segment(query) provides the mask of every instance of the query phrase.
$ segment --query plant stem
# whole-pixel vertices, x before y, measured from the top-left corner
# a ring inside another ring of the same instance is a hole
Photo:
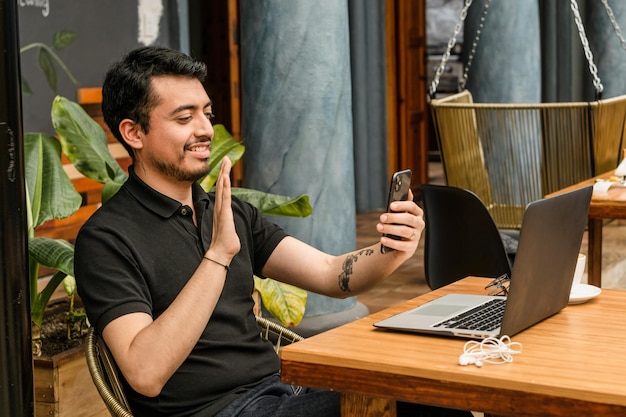
[[[49,52],[52,57],[54,58],[57,63],[63,70],[75,85],[79,85],[78,81],[73,75],[69,69],[64,63],[61,59],[50,47],[43,43],[39,42],[35,42],[20,48],[20,54],[30,49],[36,48],[40,48],[44,49]]]

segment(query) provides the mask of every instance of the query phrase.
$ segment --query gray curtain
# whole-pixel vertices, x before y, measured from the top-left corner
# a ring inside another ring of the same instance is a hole
[[[570,1],[550,0],[539,1],[540,16],[542,59],[542,102],[568,102],[592,100],[594,92],[577,29],[570,6]],[[579,10],[585,23],[585,1],[579,1]]]
[[[357,211],[368,211],[384,208],[386,201],[386,190],[388,185],[387,164],[386,93],[385,50],[385,1],[373,1],[349,0],[350,57],[351,61],[354,152],[355,194]]]
[[[535,103],[541,101],[541,64],[539,30],[539,12],[536,0],[517,0],[515,1],[491,1],[485,18],[481,35],[473,57],[473,62],[468,74],[467,87],[476,103]],[[483,15],[485,0],[474,0],[465,20],[463,53],[466,63]]]
[[[585,101],[595,100],[595,90],[589,68],[570,6],[570,1],[554,0],[540,0],[542,52],[543,68],[542,67],[543,88],[542,95],[543,101],[552,102]],[[604,87],[602,98],[615,97],[626,93],[626,79],[623,75],[626,68],[626,54],[610,21],[606,10],[600,0],[577,0],[581,18],[597,70],[598,75]],[[609,5],[621,30],[626,30],[626,2],[619,0],[609,0]]]

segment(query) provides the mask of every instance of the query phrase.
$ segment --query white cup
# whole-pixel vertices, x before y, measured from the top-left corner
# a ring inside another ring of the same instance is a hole
[[[584,273],[586,262],[586,255],[582,253],[581,252],[578,256],[578,257],[572,283],[572,288],[581,283],[582,277]]]

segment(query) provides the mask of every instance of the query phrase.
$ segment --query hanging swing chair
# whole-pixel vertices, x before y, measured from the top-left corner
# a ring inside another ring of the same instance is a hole
[[[515,104],[496,104],[474,103],[471,93],[465,89],[467,76],[490,1],[485,1],[479,26],[460,85],[460,93],[436,100],[435,94],[439,80],[472,0],[466,0],[460,17],[430,88],[432,117],[447,184],[473,191],[480,197],[500,229],[520,229],[523,214],[527,204],[555,191],[615,168],[621,159],[625,133],[626,109],[626,95],[603,100],[601,96],[603,88],[599,78],[581,21],[576,0],[571,0],[571,7],[593,79],[596,92],[596,101],[586,102]],[[608,3],[603,1],[608,13],[612,16]],[[621,33],[612,19],[616,33]]]

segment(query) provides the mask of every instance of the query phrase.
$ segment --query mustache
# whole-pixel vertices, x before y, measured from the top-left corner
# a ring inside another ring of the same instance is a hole
[[[195,140],[192,142],[190,142],[185,145],[185,149],[189,149],[189,148],[197,145],[206,143],[210,150],[212,143],[212,138],[210,137],[202,137],[204,138],[199,138]]]

